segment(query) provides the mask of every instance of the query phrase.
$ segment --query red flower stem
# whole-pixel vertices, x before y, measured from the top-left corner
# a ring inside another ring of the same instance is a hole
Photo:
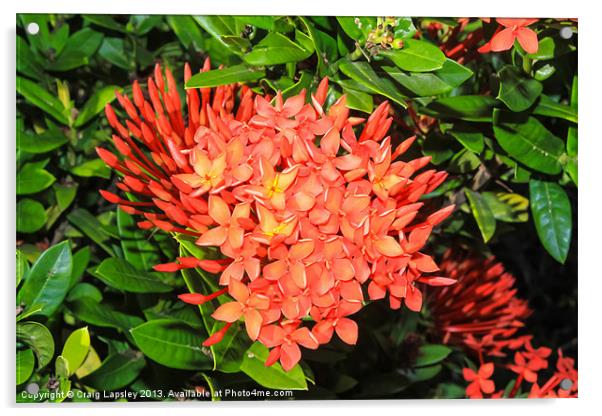
[[[509,398],[513,398],[515,396],[519,389],[522,383],[523,379],[523,375],[522,373],[518,375],[518,376],[514,386],[509,395]]]

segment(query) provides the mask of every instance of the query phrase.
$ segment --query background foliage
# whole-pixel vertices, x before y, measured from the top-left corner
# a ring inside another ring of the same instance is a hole
[[[517,278],[521,297],[528,299],[535,312],[528,325],[540,343],[561,348],[576,357],[577,219],[577,39],[559,36],[563,22],[542,20],[538,25],[539,51],[529,56],[517,44],[511,51],[481,55],[473,59],[450,60],[439,48],[458,24],[457,19],[345,17],[18,15],[17,40],[17,401],[34,400],[19,394],[32,381],[44,391],[112,391],[126,388],[140,392],[248,388],[293,389],[297,398],[463,397],[464,384],[459,371],[467,358],[462,351],[442,346],[428,319],[428,307],[420,314],[387,310],[386,305],[370,304],[359,315],[360,343],[353,348],[336,341],[317,352],[308,351],[302,364],[286,374],[279,366],[263,367],[266,351],[232,330],[225,341],[208,349],[200,346],[211,326],[209,304],[199,311],[177,301],[176,294],[215,285],[213,277],[189,270],[179,274],[153,273],[152,266],[187,252],[202,255],[192,241],[141,231],[135,227],[135,219],[100,199],[98,189],[111,189],[111,173],[93,150],[111,136],[102,110],[113,100],[115,88],[129,94],[132,80],[144,83],[157,61],[166,64],[181,82],[185,62],[198,69],[209,55],[215,70],[192,77],[187,87],[245,82],[270,95],[281,89],[285,97],[315,86],[324,75],[331,80],[330,102],[347,93],[348,104],[360,117],[388,98],[396,109],[393,138],[419,135],[413,152],[431,156],[434,164],[452,174],[442,188],[425,199],[446,199],[459,208],[431,240],[432,251],[440,255],[451,243],[474,247],[485,255],[495,254]],[[496,25],[473,18],[458,37],[460,41],[477,29],[492,34]],[[40,25],[35,36],[24,30],[31,21]],[[156,394],[153,399],[177,399]]]

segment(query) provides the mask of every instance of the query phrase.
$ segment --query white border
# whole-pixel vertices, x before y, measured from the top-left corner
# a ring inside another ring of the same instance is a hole
[[[0,168],[2,175],[2,239],[3,290],[4,334],[1,344],[3,362],[0,389],[3,405],[8,408],[8,414],[74,414],[84,412],[91,415],[121,414],[143,412],[149,415],[208,413],[247,415],[277,413],[312,415],[318,410],[348,414],[368,414],[374,411],[410,415],[499,415],[537,413],[544,415],[599,414],[602,401],[602,343],[600,317],[600,295],[602,291],[602,278],[598,264],[600,256],[600,208],[602,188],[599,184],[599,166],[602,155],[602,139],[599,126],[600,100],[601,39],[599,20],[601,15],[592,2],[579,1],[563,2],[512,0],[493,2],[458,0],[396,1],[305,0],[272,2],[257,0],[214,1],[106,0],[101,1],[35,0],[4,1],[2,7],[3,60],[0,66],[2,94],[0,113],[3,135],[0,139],[3,162]],[[586,225],[579,228],[579,374],[580,398],[575,400],[453,401],[435,401],[306,402],[236,403],[203,404],[195,403],[169,404],[101,404],[94,406],[74,405],[37,407],[14,407],[14,253],[15,218],[14,209],[15,187],[15,17],[16,12],[183,14],[353,15],[544,17],[579,17],[579,93],[581,150],[580,155],[579,223]]]

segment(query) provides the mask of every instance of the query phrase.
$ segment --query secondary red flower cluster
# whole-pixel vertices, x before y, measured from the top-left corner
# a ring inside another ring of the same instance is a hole
[[[577,397],[577,371],[574,367],[574,360],[563,355],[559,349],[556,370],[546,382],[539,386],[537,373],[548,368],[548,362],[552,349],[545,347],[534,348],[531,343],[533,335],[518,335],[517,331],[525,326],[524,322],[531,312],[526,301],[516,297],[515,278],[504,270],[504,266],[492,257],[487,259],[458,249],[450,249],[444,255],[441,264],[441,271],[456,281],[455,285],[436,291],[428,300],[438,329],[444,343],[451,343],[467,347],[478,355],[479,367],[476,371],[470,368],[463,368],[464,379],[469,383],[466,389],[466,394],[468,398],[503,397],[504,389],[497,391],[494,381],[490,379],[496,369],[503,368],[516,373],[516,379],[508,397],[515,397],[524,381],[531,383],[529,397]],[[503,362],[496,365],[492,359],[506,356],[508,352],[513,352],[513,361],[510,365]]]
[[[429,156],[407,161],[396,160],[413,144],[414,136],[393,147],[387,132],[392,123],[387,102],[380,105],[367,120],[350,116],[343,96],[326,110],[323,106],[328,92],[328,79],[323,80],[307,104],[305,91],[285,101],[279,92],[274,98],[257,95],[248,87],[235,84],[217,87],[186,90],[187,118],[182,108],[173,75],[157,66],[153,78],[148,79],[146,96],[137,81],[133,86],[133,101],[117,93],[118,100],[128,117],[124,126],[110,106],[106,107],[107,120],[117,133],[112,139],[120,157],[103,148],[97,148],[100,158],[122,175],[117,187],[137,199],[132,201],[102,190],[103,196],[129,213],[145,216],[139,226],[195,236],[197,245],[218,247],[221,260],[202,260],[192,257],[178,258],[176,262],[157,266],[156,270],[167,271],[198,267],[219,275],[219,284],[225,288],[212,294],[185,294],[180,299],[198,305],[219,297],[220,305],[211,316],[226,324],[203,343],[208,346],[220,341],[233,323],[243,318],[248,336],[271,349],[266,365],[279,361],[287,371],[301,359],[300,346],[313,349],[329,341],[335,332],[344,342],[355,345],[358,335],[357,323],[348,317],[363,308],[365,284],[370,300],[388,297],[392,309],[404,304],[413,311],[421,310],[422,294],[417,284],[449,285],[453,279],[426,275],[440,270],[431,257],[421,252],[432,230],[454,210],[451,205],[429,215],[418,215],[423,204],[419,197],[438,188],[448,174],[431,170],[416,174],[430,162]],[[315,324],[310,329],[305,318],[310,316]],[[185,80],[192,74],[186,65]]]

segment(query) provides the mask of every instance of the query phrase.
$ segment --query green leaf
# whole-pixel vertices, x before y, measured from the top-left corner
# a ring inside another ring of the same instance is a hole
[[[420,109],[422,113],[435,117],[448,118],[458,118],[469,121],[490,121],[496,101],[493,97],[478,95],[464,95],[462,96],[457,96],[440,98],[428,104],[427,106]]]
[[[17,173],[17,182],[16,189],[18,195],[33,194],[41,191],[51,186],[55,182],[56,178],[46,170],[35,165],[31,164],[27,164]]]
[[[135,64],[130,53],[126,53],[125,48],[124,39],[120,38],[111,38],[105,37],[97,54],[114,65],[127,71],[134,70],[135,68]]]
[[[268,367],[265,366],[265,362],[268,356],[268,349],[263,345],[256,341],[245,353],[240,369],[242,371],[263,387],[274,389],[291,390],[307,390],[307,385],[304,373],[299,363],[288,372],[284,371],[280,364],[276,363]]]
[[[16,218],[17,222],[16,226],[17,232],[26,233],[34,233],[43,227],[47,220],[47,214],[42,204],[37,201],[27,198],[21,200],[17,203],[16,210]]]
[[[537,105],[533,110],[533,114],[545,116],[550,117],[561,118],[574,123],[578,123],[578,117],[577,110],[570,107],[571,106],[564,105],[557,103],[547,96],[542,94],[539,101]]]
[[[521,76],[517,69],[511,66],[506,66],[498,72],[500,83],[500,88],[497,98],[506,104],[511,111],[518,112],[524,111],[532,105],[542,93],[543,87],[539,81]]]
[[[453,90],[459,86],[472,76],[472,71],[450,59],[446,59],[443,64],[442,68],[430,73],[405,72],[396,67],[388,66],[383,66],[383,70],[396,81],[402,85],[402,86],[418,96],[434,96],[443,94]]]
[[[143,271],[147,271],[151,270],[153,266],[161,262],[161,258],[156,245],[151,240],[150,232],[142,230],[137,227],[135,219],[120,209],[117,209],[117,225],[122,249],[126,260],[132,265],[138,269]]]
[[[110,240],[110,235],[103,227],[96,217],[95,217],[88,211],[82,208],[77,208],[67,215],[67,219],[87,236],[91,239],[107,253],[112,256],[114,255],[113,250],[105,243]]]
[[[128,292],[139,293],[147,293],[168,292],[173,290],[172,286],[167,285],[160,280],[156,273],[142,271],[137,269],[125,260],[117,257],[105,258],[100,265],[95,270],[94,275],[111,287]]]
[[[72,168],[70,172],[76,176],[85,177],[97,177],[105,179],[110,179],[111,175],[111,170],[101,159],[97,158],[86,161],[79,165]]]
[[[38,61],[38,57],[33,51],[25,40],[21,36],[17,36],[16,49],[17,53],[16,60],[16,65],[17,71],[31,78],[38,79],[42,78],[43,74],[43,69]]]
[[[555,38],[547,36],[549,37],[545,37],[538,42],[538,49],[536,53],[526,55],[529,59],[546,60],[555,58],[576,50],[576,46],[563,39]]]
[[[83,298],[89,298],[94,301],[98,303],[102,301],[103,297],[101,291],[95,286],[89,283],[82,282],[84,283],[78,283],[73,286],[69,292],[66,298],[66,302],[74,302]]]
[[[267,36],[260,41],[251,51],[243,56],[244,61],[251,65],[260,66],[265,66],[282,64],[290,62],[296,62],[301,61],[309,57],[313,52],[308,51],[282,34],[275,32],[270,32]]]
[[[74,125],[75,127],[79,127],[85,124],[98,114],[104,110],[105,106],[113,101],[116,97],[115,92],[122,90],[118,87],[113,85],[107,85],[95,91],[86,102],[76,118]]]
[[[182,44],[186,48],[192,47],[197,50],[202,48],[204,44],[202,35],[198,25],[194,19],[190,16],[184,15],[168,15],[166,18],[167,22]]]
[[[81,15],[85,20],[104,28],[124,33],[126,32],[125,27],[113,19],[110,15],[92,14]]]
[[[233,16],[235,20],[236,20],[244,24],[248,24],[266,30],[270,31],[274,29],[276,18],[275,16]]]
[[[265,70],[249,68],[244,65],[236,65],[230,67],[203,72],[193,75],[186,83],[186,88],[202,88],[218,86],[241,82],[251,82],[259,80],[265,76]]]
[[[203,351],[201,345],[205,338],[203,333],[180,320],[161,319],[147,322],[134,328],[130,331],[137,345],[146,356],[162,365],[172,368],[187,370],[210,370],[213,366],[212,358]]]
[[[24,303],[28,308],[35,305],[43,307],[39,313],[47,317],[52,316],[60,306],[68,290],[72,268],[72,258],[70,246],[68,241],[64,241],[49,248],[41,255],[33,265],[21,289],[18,294],[18,303]]]
[[[48,69],[52,71],[68,71],[88,64],[90,57],[97,51],[101,44],[103,39],[103,34],[86,27],[81,30],[73,34],[68,40],[64,48],[55,61],[50,63]]]
[[[559,263],[564,263],[567,257],[571,242],[572,224],[572,211],[569,199],[563,188],[556,183],[531,179],[529,183],[531,209],[538,236],[547,252]]]
[[[481,153],[484,149],[484,137],[483,133],[475,129],[474,130],[468,129],[461,130],[459,129],[454,129],[449,132],[450,134],[467,149],[472,152],[477,154]]]
[[[51,131],[48,130],[39,134],[30,134],[23,132],[18,132],[17,137],[17,148],[20,150],[35,154],[41,154],[49,152],[58,148],[68,142],[68,138],[61,132]]]
[[[431,365],[432,366],[420,367],[415,369],[407,375],[410,382],[414,383],[426,381],[431,379],[438,375],[441,371],[443,367],[441,364]]]
[[[417,367],[431,366],[440,362],[447,358],[451,352],[450,348],[446,346],[437,344],[428,344],[422,345],[419,349],[419,353],[418,357],[415,362],[414,366]]]
[[[44,368],[52,359],[55,350],[53,337],[47,327],[40,323],[31,321],[17,323],[16,328],[16,336],[19,341],[28,345],[34,352],[37,358],[37,365],[38,369]]]
[[[465,192],[469,202],[471,209],[483,238],[484,242],[488,242],[495,233],[496,221],[492,212],[485,199],[478,193],[465,188]]]
[[[347,97],[346,105],[351,109],[355,109],[367,113],[371,113],[373,109],[373,98],[371,94],[360,89],[354,88],[355,81],[351,80],[343,80],[338,83],[342,86],[343,92]]]
[[[16,275],[17,277],[16,282],[17,287],[22,280],[24,276],[29,270],[29,264],[26,257],[21,250],[17,249],[16,252]]]
[[[403,48],[398,50],[391,50],[380,53],[393,62],[396,66],[405,71],[414,72],[430,72],[442,68],[446,58],[444,53],[436,46],[426,41],[414,39],[405,39],[403,42]]]
[[[406,108],[405,98],[397,89],[393,83],[389,79],[379,76],[372,68],[368,62],[354,62],[347,60],[341,60],[338,68],[347,76],[365,87],[394,101],[404,108]]]
[[[530,117],[524,122],[518,122],[510,118],[506,120],[505,112],[496,110],[495,120],[493,128],[495,136],[499,144],[510,156],[532,169],[549,174],[558,174],[561,170],[561,166],[560,159],[564,151],[564,144],[562,140],[554,135],[548,130],[535,117]]]
[[[228,46],[221,38],[225,35],[236,35],[234,28],[234,18],[231,16],[214,16],[209,15],[205,16],[192,16],[202,28],[212,36],[221,44],[227,48]]]
[[[84,297],[78,299],[70,305],[70,309],[78,319],[91,325],[102,327],[114,328],[120,330],[129,335],[129,330],[134,327],[141,324],[143,320],[136,316],[128,315],[112,309],[106,304],[99,303],[94,299],[90,297]]]
[[[87,327],[82,327],[72,332],[67,339],[63,347],[61,354],[66,360],[68,363],[69,375],[73,374],[83,363],[88,353],[90,346],[90,336]]]
[[[66,110],[59,99],[49,93],[37,84],[23,77],[17,77],[17,92],[23,96],[28,102],[37,107],[54,118],[61,123],[67,125],[69,124],[69,118],[66,113]]]
[[[512,223],[528,221],[529,215],[528,216],[529,200],[520,194],[501,192],[483,192],[481,195],[491,210],[496,220]]]
[[[60,378],[64,379],[68,379],[70,370],[69,369],[69,363],[66,358],[60,355],[56,358],[55,363],[55,374]]]
[[[30,377],[33,372],[35,362],[33,350],[29,349],[17,351],[16,356],[16,385],[20,385],[26,382]]]
[[[353,40],[359,40],[363,38],[363,33],[359,26],[356,22],[356,18],[359,23],[359,18],[347,16],[338,16],[336,18],[339,24],[345,33]]]
[[[75,375],[80,379],[95,371],[100,367],[101,363],[100,359],[97,353],[94,348],[90,346],[88,353],[84,361],[75,372]]]
[[[111,355],[104,360],[99,368],[80,380],[84,385],[92,387],[98,390],[109,391],[120,389],[125,387],[134,381],[139,375],[146,365],[144,357],[140,352],[129,349],[124,351]]]

